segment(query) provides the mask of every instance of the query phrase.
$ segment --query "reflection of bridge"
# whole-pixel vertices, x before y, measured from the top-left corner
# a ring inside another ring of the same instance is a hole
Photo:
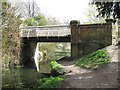
[[[111,20],[106,20],[106,23],[100,24],[94,24],[80,25],[78,21],[72,21],[70,22],[70,26],[35,26],[25,27],[21,28],[21,35],[22,39],[21,46],[21,60],[20,60],[23,65],[29,68],[32,67],[33,69],[35,62],[34,64],[35,57],[34,59],[37,43],[38,42],[71,42],[71,58],[74,59],[79,57],[96,50],[112,44],[112,30],[114,30],[113,25],[114,25],[113,23],[114,21],[110,19]]]
[[[70,37],[71,33],[70,26],[31,26],[27,27],[21,28],[21,37],[25,37],[30,39],[30,40],[42,42],[70,42],[71,41]]]

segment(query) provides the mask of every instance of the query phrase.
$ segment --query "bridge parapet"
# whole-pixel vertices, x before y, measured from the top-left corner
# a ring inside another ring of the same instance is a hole
[[[60,26],[34,26],[22,27],[21,29],[20,36],[23,37],[58,37],[71,35],[71,30],[69,25],[67,26],[68,25],[64,25]]]

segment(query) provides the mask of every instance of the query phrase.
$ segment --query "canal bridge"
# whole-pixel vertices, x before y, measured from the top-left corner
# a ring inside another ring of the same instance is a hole
[[[43,42],[71,42],[71,30],[69,25],[60,25],[62,26],[58,25],[60,26],[33,26],[25,27],[21,28],[21,37],[23,37],[29,39],[30,41]]]
[[[80,24],[80,22],[75,20],[72,20],[70,23],[70,25],[52,26],[34,26],[22,27],[20,33],[20,35],[22,39],[21,44],[21,48],[20,61],[23,66],[31,68],[36,68],[35,63],[35,58],[34,58],[37,45],[38,42],[70,42],[71,44],[71,59],[74,59],[82,56],[86,54],[96,50],[112,44],[112,32],[114,29],[114,20],[110,19],[108,19],[107,18],[106,23],[98,24]]]

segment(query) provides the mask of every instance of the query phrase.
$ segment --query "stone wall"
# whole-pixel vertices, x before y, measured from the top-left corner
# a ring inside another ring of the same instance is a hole
[[[90,24],[88,25],[79,25],[79,29],[80,27],[79,32],[80,32],[79,35],[79,48],[81,49],[79,53],[82,55],[87,54],[85,53],[90,53],[92,51],[96,50],[100,48],[102,48],[106,46],[111,44],[111,40],[109,39],[108,38],[109,42],[107,41],[106,43],[106,36],[108,35],[105,35],[111,32],[107,32],[106,25],[107,24],[92,24],[94,25]],[[111,38],[110,36],[109,38]]]
[[[35,52],[37,44],[37,42],[33,42],[29,41],[30,40],[26,38],[22,38],[21,47],[20,55],[21,59],[20,57],[20,62],[23,66],[23,67],[27,68],[31,68],[34,69],[32,68],[36,69],[36,67],[34,59]]]
[[[113,28],[112,28],[114,21],[115,20],[108,19],[110,20],[106,20],[106,23],[100,24],[90,24],[80,25],[78,21],[71,21],[71,54],[72,58],[77,58],[87,54],[94,51],[98,49],[100,49],[112,44],[112,32]]]

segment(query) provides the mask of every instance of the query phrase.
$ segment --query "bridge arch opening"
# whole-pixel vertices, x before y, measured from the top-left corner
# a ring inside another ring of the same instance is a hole
[[[60,60],[62,58],[67,57],[71,57],[71,43],[66,42],[68,43],[62,42],[58,43],[54,42],[38,42],[36,48],[34,56],[35,63],[36,65],[37,71],[40,71],[40,64],[43,63],[48,63],[53,60]]]

